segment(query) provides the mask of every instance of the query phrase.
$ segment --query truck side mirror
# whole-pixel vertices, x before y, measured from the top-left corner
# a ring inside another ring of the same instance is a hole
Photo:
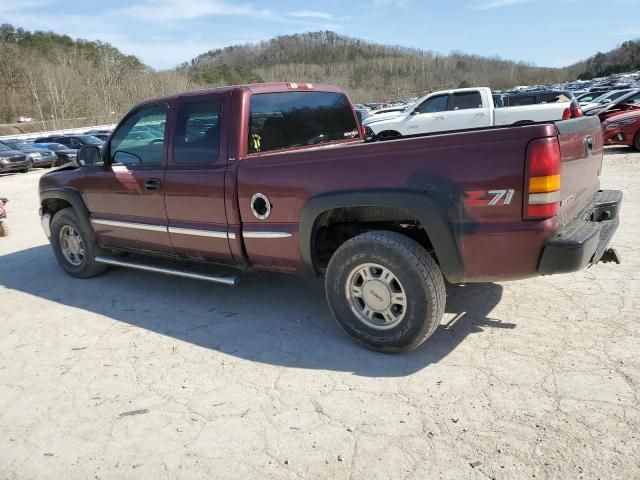
[[[418,109],[415,109],[411,111],[410,115],[417,115],[421,113]]]
[[[83,166],[92,166],[96,165],[101,162],[101,152],[99,148],[95,146],[84,146],[79,149],[76,159],[78,165]]]

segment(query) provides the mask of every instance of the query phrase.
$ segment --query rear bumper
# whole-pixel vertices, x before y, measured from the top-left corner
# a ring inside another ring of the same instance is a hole
[[[619,224],[618,214],[622,198],[622,192],[615,190],[602,190],[597,192],[589,206],[580,216],[565,226],[554,236],[546,241],[538,268],[538,273],[544,275],[573,272],[580,270],[601,260]]]

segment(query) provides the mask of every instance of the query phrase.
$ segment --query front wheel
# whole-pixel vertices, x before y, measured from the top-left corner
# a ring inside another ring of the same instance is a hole
[[[436,262],[422,246],[413,240],[399,233],[384,231],[372,231],[357,236],[344,243],[333,255],[328,266],[325,280],[327,299],[334,316],[347,333],[360,343],[372,349],[387,353],[397,353],[414,349],[422,344],[437,328],[444,313],[446,294],[444,280]]]
[[[106,265],[95,262],[95,257],[99,255],[101,249],[93,237],[92,233],[83,228],[73,208],[67,208],[59,211],[53,216],[50,227],[51,231],[50,241],[57,259],[62,268],[70,275],[79,278],[88,278],[100,274],[108,268]]]
[[[637,130],[639,131],[635,134],[634,141],[634,146],[636,150],[640,151],[640,130]]]

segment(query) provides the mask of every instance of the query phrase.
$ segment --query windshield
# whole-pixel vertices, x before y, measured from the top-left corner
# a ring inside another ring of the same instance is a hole
[[[33,144],[23,143],[14,143],[13,145],[17,148],[23,150],[28,149],[26,150],[30,149],[39,148],[34,146]]]
[[[66,146],[67,145],[56,143],[39,143],[38,145],[43,147],[48,148],[59,150],[66,150],[70,148]]]
[[[90,135],[82,135],[78,137],[84,144],[91,145],[101,144],[104,142],[98,138],[95,137]]]
[[[12,149],[3,144],[0,143],[0,151],[7,151],[12,150]]]

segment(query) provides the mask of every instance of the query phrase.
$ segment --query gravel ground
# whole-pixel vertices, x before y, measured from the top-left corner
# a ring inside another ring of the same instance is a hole
[[[331,318],[320,281],[265,273],[235,289],[118,268],[91,280],[71,279],[60,270],[39,226],[36,190],[40,173],[0,176],[0,194],[8,197],[10,236],[0,240],[0,478],[41,479],[185,478],[192,479],[294,478],[431,479],[497,478],[620,479],[640,478],[640,262],[637,244],[640,234],[640,154],[624,149],[608,149],[601,184],[625,191],[621,225],[613,241],[623,259],[622,265],[602,264],[578,273],[523,281],[448,287],[447,314],[435,336],[418,350],[398,357],[375,354],[353,344]]]

